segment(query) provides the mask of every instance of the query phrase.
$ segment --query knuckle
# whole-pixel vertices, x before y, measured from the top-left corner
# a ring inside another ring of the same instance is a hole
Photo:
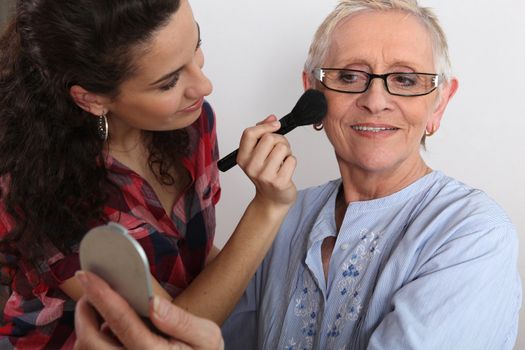
[[[106,321],[110,327],[113,331],[115,333],[121,338],[131,338],[134,333],[134,329],[129,321],[129,317],[128,317],[122,312],[118,310],[111,310],[114,311],[104,316],[107,316]]]
[[[261,136],[260,142],[262,142],[266,144],[274,142],[273,141],[273,134],[269,133],[267,133]]]
[[[272,134],[269,134],[273,143],[277,144],[281,144],[288,145],[289,143],[287,139],[287,138],[282,135],[274,133],[270,133]]]
[[[247,165],[247,161],[244,156],[238,155],[237,159],[236,160],[237,164],[242,167],[246,167]]]
[[[256,170],[253,164],[249,163],[247,163],[242,165],[243,168],[245,173],[250,177],[257,177]]]
[[[255,129],[254,127],[250,127],[250,128],[245,129],[242,134],[242,139],[247,139],[252,138],[254,137]]]
[[[172,317],[171,317],[175,328],[177,328],[180,333],[185,333],[191,331],[192,323],[192,316],[190,313],[186,312],[182,312],[182,310],[180,310],[181,312],[174,313],[170,313]]]
[[[285,136],[278,134],[272,134],[275,135],[276,139],[277,140],[282,143],[287,145],[289,144],[288,140]]]
[[[101,286],[101,288],[89,288],[88,292],[86,294],[91,302],[97,303],[103,300],[103,292],[105,289],[106,291],[105,286]]]
[[[220,329],[214,324],[211,330],[209,335],[210,337],[209,339],[213,349],[223,349],[224,347],[224,342]]]
[[[273,186],[273,184],[272,177],[266,172],[264,172],[260,174],[258,178],[259,182],[264,186],[269,187]]]
[[[210,345],[210,349],[219,349],[222,344],[224,343],[221,331],[219,327],[213,322],[209,320],[205,319],[201,319],[199,324],[200,328],[205,332],[203,333],[207,339],[207,343]]]
[[[291,151],[289,146],[285,144],[281,143],[277,143],[275,146],[276,150],[282,153],[289,153]]]
[[[125,321],[121,321],[120,323],[119,330],[119,334],[122,339],[131,339],[134,334],[134,328],[130,326],[130,324],[129,323]]]

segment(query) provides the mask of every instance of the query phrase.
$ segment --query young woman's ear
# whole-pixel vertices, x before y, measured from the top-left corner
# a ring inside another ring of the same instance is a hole
[[[81,108],[97,117],[107,113],[107,108],[104,106],[108,103],[107,98],[90,92],[78,85],[75,85],[70,88],[70,94],[75,103]]]

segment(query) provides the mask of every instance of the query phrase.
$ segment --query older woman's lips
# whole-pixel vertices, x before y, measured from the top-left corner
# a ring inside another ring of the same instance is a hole
[[[361,124],[357,125],[352,125],[351,128],[361,134],[373,136],[374,135],[381,135],[390,134],[395,131],[399,129],[398,128],[388,125],[376,125],[364,124]]]
[[[202,97],[193,104],[179,111],[183,113],[188,113],[196,111],[201,109],[203,104],[204,98]]]

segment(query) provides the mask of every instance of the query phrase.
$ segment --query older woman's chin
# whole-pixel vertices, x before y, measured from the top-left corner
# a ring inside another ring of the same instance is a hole
[[[408,174],[412,173],[415,169],[425,167],[425,164],[418,151],[418,153],[408,157],[404,155],[384,153],[368,154],[363,154],[359,156],[349,157],[344,158],[339,156],[337,158],[342,172],[345,173],[344,168],[350,172],[357,171],[371,174],[382,174],[386,176],[389,174],[394,174],[398,176],[405,173]]]

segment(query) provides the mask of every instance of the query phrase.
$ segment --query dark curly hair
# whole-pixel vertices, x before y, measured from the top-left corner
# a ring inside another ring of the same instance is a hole
[[[50,242],[63,252],[69,253],[93,224],[105,221],[103,210],[109,187],[102,157],[104,143],[97,134],[96,118],[84,111],[75,104],[69,92],[71,86],[79,85],[91,92],[113,97],[118,96],[120,85],[134,73],[134,59],[137,49],[146,48],[153,34],[167,24],[170,18],[179,8],[181,2],[174,0],[20,0],[17,4],[15,15],[0,39],[0,197],[15,224],[7,239],[24,249],[24,255],[32,261],[38,258],[45,242]],[[171,184],[175,181],[170,175],[170,170],[185,151],[188,141],[185,131],[176,130],[167,132],[148,132],[149,167],[163,183]]]

